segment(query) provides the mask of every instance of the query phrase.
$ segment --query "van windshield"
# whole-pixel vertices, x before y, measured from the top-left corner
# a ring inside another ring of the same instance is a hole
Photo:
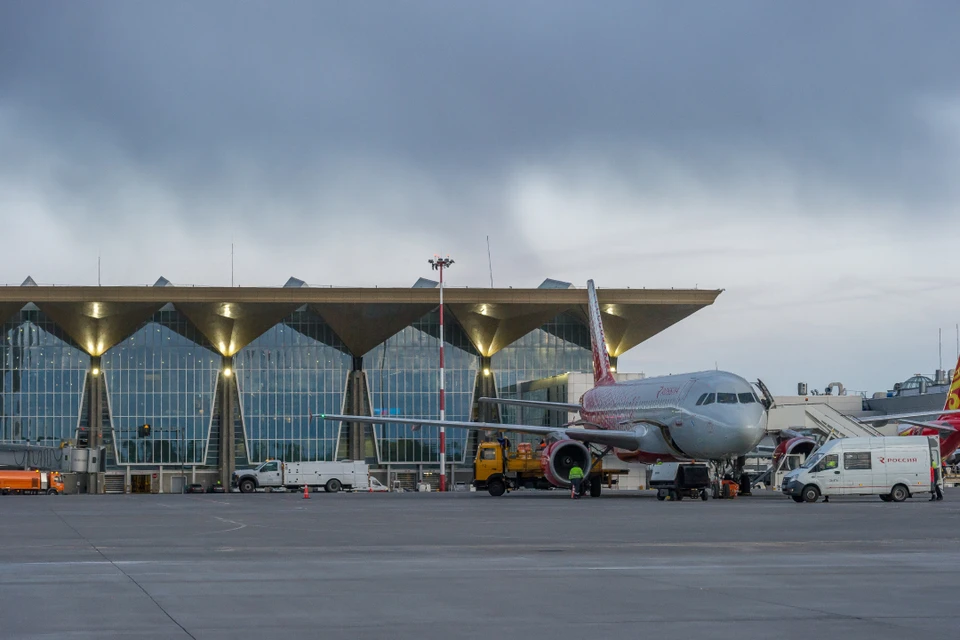
[[[802,464],[800,468],[807,469],[814,467],[825,455],[822,453],[816,453],[810,457]]]

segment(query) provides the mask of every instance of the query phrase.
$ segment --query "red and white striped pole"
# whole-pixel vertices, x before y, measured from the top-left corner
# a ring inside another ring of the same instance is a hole
[[[440,341],[439,360],[439,418],[441,422],[445,420],[445,371],[444,348],[444,316],[443,293],[443,270],[455,262],[448,257],[444,258],[437,256],[429,261],[435,270],[439,270],[440,303],[439,312],[439,337]],[[439,489],[442,493],[446,491],[446,451],[445,428],[441,425],[439,435],[439,448],[440,468]]]

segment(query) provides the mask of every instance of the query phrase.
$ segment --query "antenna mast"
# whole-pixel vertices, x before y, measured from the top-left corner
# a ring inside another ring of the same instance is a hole
[[[488,255],[488,261],[489,269],[490,285],[492,289],[494,285],[492,266],[492,261],[490,249],[490,242],[489,235],[486,236]]]

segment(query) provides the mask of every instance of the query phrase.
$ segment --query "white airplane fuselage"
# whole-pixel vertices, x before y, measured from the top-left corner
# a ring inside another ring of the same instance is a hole
[[[580,399],[582,420],[588,423],[587,428],[636,432],[641,443],[640,450],[616,450],[622,460],[651,463],[657,460],[709,460],[728,459],[744,455],[753,450],[766,433],[766,411],[749,382],[737,375],[721,371],[705,371],[599,385],[588,391]]]

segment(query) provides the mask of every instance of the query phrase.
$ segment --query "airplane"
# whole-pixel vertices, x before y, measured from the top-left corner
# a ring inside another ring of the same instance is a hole
[[[897,422],[911,426],[898,430],[898,435],[907,436],[935,436],[939,438],[941,450],[941,459],[947,459],[960,448],[960,357],[957,364],[946,398],[944,408],[939,412],[930,412],[915,414],[905,414],[860,418],[864,422]],[[918,421],[913,418],[938,415],[937,419],[930,421]]]
[[[885,423],[892,422],[911,426],[898,429],[898,436],[918,436],[939,437],[942,461],[951,457],[960,447],[960,358],[958,360],[943,410],[883,415],[857,418],[852,416],[847,417],[858,422],[867,424],[881,422]],[[801,454],[809,456],[819,445],[819,440],[792,430],[784,430],[783,434],[789,436],[778,444],[773,455],[773,461],[775,465],[781,456],[788,454]],[[939,416],[935,419],[928,421],[916,420],[927,416]]]
[[[610,364],[594,282],[587,281],[589,325],[593,360],[594,387],[583,394],[579,403],[569,403],[481,398],[485,402],[579,413],[579,419],[559,427],[549,427],[499,423],[444,421],[406,417],[375,417],[323,414],[313,416],[325,420],[372,424],[400,424],[529,434],[543,437],[548,443],[541,456],[541,465],[545,478],[555,487],[570,488],[569,471],[576,464],[583,469],[591,469],[594,458],[614,451],[622,461],[647,463],[700,460],[713,462],[717,471],[728,467],[738,474],[742,471],[743,457],[755,448],[766,433],[767,408],[774,400],[759,380],[758,385],[765,399],[761,400],[748,381],[733,373],[713,370],[619,382],[615,380]]]

